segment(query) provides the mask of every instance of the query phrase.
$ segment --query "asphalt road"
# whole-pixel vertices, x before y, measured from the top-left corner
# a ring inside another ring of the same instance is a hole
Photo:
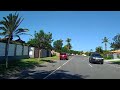
[[[118,65],[110,64],[105,62],[103,65],[99,64],[90,64],[88,60],[88,57],[80,56],[72,56],[74,57],[70,57],[72,58],[68,60],[58,60],[57,62],[44,64],[39,67],[37,67],[33,69],[25,71],[24,71],[16,75],[9,78],[10,79],[120,79],[120,66]]]

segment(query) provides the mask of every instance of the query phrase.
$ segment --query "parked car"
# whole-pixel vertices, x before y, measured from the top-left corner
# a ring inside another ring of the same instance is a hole
[[[88,56],[86,54],[82,54],[82,56]]]
[[[94,53],[90,55],[92,56],[89,57],[89,62],[92,63],[98,63],[103,64],[104,62],[104,58],[98,53]]]
[[[68,54],[66,53],[60,53],[60,60],[68,60]]]
[[[74,56],[73,52],[71,55],[72,56]]]

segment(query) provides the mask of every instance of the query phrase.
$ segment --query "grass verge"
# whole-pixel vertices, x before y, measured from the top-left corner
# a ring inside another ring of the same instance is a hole
[[[22,70],[31,69],[35,67],[36,66],[42,66],[40,64],[44,63],[45,62],[53,63],[55,60],[59,60],[59,57],[57,56],[53,56],[54,57],[39,58],[41,59],[35,58],[24,59],[18,60],[14,60],[9,62],[8,64],[8,68],[6,70],[5,65],[5,63],[0,63],[0,75],[5,75],[9,73],[11,74],[16,72],[20,72]]]
[[[59,60],[59,57],[58,56],[55,56],[51,57],[41,58],[39,59],[46,60]]]
[[[1,63],[0,66],[0,74],[4,74],[3,75],[8,73],[9,72],[10,73],[23,70],[31,68],[35,68],[33,67],[38,66],[44,62],[45,61],[41,61],[37,59],[22,59],[20,60],[14,60],[9,62],[8,64],[8,68],[6,70],[5,65],[5,63]]]
[[[112,61],[111,60],[112,64],[116,64],[120,65],[120,60],[116,61]]]
[[[58,56],[54,56],[52,57],[40,58],[40,61],[43,61],[51,63],[55,63],[57,59],[58,61],[59,59],[59,57]]]

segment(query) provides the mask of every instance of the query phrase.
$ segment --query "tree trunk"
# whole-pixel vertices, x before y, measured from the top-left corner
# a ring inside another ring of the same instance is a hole
[[[39,49],[39,58],[40,60],[40,55],[41,49]]]
[[[107,44],[105,42],[105,50],[107,50]]]
[[[9,49],[10,37],[9,38],[7,43],[6,54],[5,58],[6,64],[6,68],[8,68],[8,55]]]
[[[39,55],[38,62],[40,59],[40,55],[41,49],[39,49]]]

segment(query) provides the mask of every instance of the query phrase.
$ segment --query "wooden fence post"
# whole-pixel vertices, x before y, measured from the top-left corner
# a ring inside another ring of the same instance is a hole
[[[30,59],[29,53],[29,49],[30,47],[28,45],[28,56]]]
[[[17,44],[15,44],[14,54],[15,58],[16,56]]]
[[[24,52],[24,45],[22,45],[22,57],[24,54],[23,55]]]

